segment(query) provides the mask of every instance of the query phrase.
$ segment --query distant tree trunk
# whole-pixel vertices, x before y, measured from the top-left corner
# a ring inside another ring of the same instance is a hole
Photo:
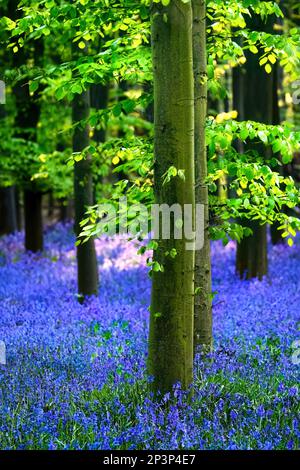
[[[278,90],[280,82],[278,65],[276,63],[274,66],[273,95],[273,118],[272,123],[275,125],[279,125],[281,120],[280,119],[280,113],[278,95]],[[273,223],[270,228],[271,240],[273,245],[284,244],[284,239],[282,236],[283,231],[277,228],[281,225],[278,223]],[[283,174],[285,169],[280,166],[277,171]]]
[[[74,219],[74,200],[72,199],[65,199],[60,201],[59,221],[64,222],[69,221]]]
[[[99,83],[91,86],[91,107],[98,111],[102,110],[107,109],[109,97],[109,85]],[[103,188],[105,184],[113,181],[112,174],[108,174],[110,175],[100,176],[100,178],[97,174],[97,183],[95,184],[94,191],[96,195],[97,188],[96,184],[99,183],[101,196],[104,196]],[[93,138],[97,145],[104,143],[106,139],[106,127],[102,127],[99,129],[95,129],[94,133]]]
[[[25,232],[25,246],[26,250],[33,252],[38,252],[43,250],[43,234],[42,211],[42,193],[26,189],[24,192],[24,202],[25,224],[26,229]]]
[[[155,136],[154,191],[156,204],[165,204],[170,207],[177,203],[183,210],[183,204],[189,204],[194,210],[194,95],[192,41],[192,14],[191,3],[184,4],[181,0],[172,0],[168,7],[163,7],[158,4],[153,4],[152,26],[152,37],[154,80],[154,116]],[[183,388],[187,388],[192,381],[193,373],[194,264],[195,264],[194,250],[187,249],[185,239],[174,239],[175,217],[171,218],[171,239],[165,239],[160,235],[158,242],[158,248],[154,253],[154,261],[165,267],[163,272],[153,271],[150,325],[148,370],[153,379],[153,392],[163,392],[171,391],[174,384],[180,382]],[[163,185],[164,175],[171,166],[184,170],[186,178],[173,177],[168,184]],[[166,254],[175,248],[177,254],[174,259]]]
[[[23,218],[23,210],[21,199],[21,195],[18,187],[16,187],[15,190],[16,208],[17,226],[17,230],[19,231],[23,230],[24,223]]]
[[[109,86],[105,84],[95,84],[91,86],[91,107],[95,108],[96,111],[101,111],[99,110],[107,109],[108,104],[109,90]],[[93,139],[97,144],[105,142],[106,138],[106,129],[101,127],[100,129],[95,129]]]
[[[260,225],[255,221],[248,221],[247,226],[253,231],[253,235],[243,239],[238,245],[236,268],[242,279],[246,275],[247,279],[255,278],[256,277],[261,280],[263,276],[267,273],[268,260],[267,259],[267,246],[266,225]]]
[[[79,162],[75,162],[74,169],[74,190],[75,212],[75,231],[77,238],[81,231],[80,223],[83,219],[88,206],[93,205],[93,189],[92,178],[91,155],[89,154]],[[88,241],[77,246],[78,289],[79,295],[83,297],[98,294],[98,268],[94,241],[91,237]],[[72,115],[73,123],[77,123],[88,118],[90,109],[90,98],[89,91],[85,91],[80,95],[75,95],[73,102]],[[90,144],[89,135],[89,125],[79,126],[75,127],[73,138],[73,152],[81,152]]]
[[[15,192],[15,186],[11,186],[6,188],[0,188],[0,234],[9,234],[14,232],[18,230],[17,223],[16,205]]]
[[[194,335],[194,346],[195,352],[202,349],[211,350],[212,342],[212,316],[211,293],[211,264],[210,253],[208,188],[206,183],[207,171],[207,156],[205,136],[205,129],[207,110],[207,70],[206,47],[206,2],[202,0],[192,0],[193,14],[193,52],[194,74],[195,98],[195,191],[196,204],[202,204],[204,207],[204,243],[203,248],[195,251],[195,286],[196,292],[195,296]]]
[[[146,108],[144,112],[145,117],[149,122],[153,123],[154,121],[154,105],[153,101],[151,101]],[[145,93],[153,94],[152,83],[146,82],[144,85],[144,89]]]
[[[243,81],[243,119],[271,124],[273,117],[273,81],[274,77],[273,73],[269,74],[265,72],[264,68],[259,65],[259,54],[255,55],[249,52],[246,53],[247,61],[244,68]],[[245,221],[244,225],[251,228],[253,235],[244,238],[238,245],[236,263],[236,270],[240,277],[249,279],[256,277],[260,280],[268,272],[267,249],[267,227],[256,221]],[[259,31],[271,32],[272,28],[272,24],[269,19],[267,24],[256,14],[251,20],[250,28]],[[266,154],[267,151],[262,144],[247,144],[246,149],[253,148],[262,154]]]
[[[17,231],[17,219],[16,208],[15,187],[13,186],[6,187],[0,188],[0,234],[9,234]],[[6,118],[6,114],[5,105],[0,105],[0,126],[1,124],[1,120]]]
[[[28,78],[18,82],[14,87],[13,92],[15,97],[17,114],[15,120],[15,126],[17,130],[16,136],[27,141],[37,141],[37,127],[40,117],[40,104],[35,97],[30,95]],[[42,212],[38,215],[35,211],[34,217],[29,216],[27,207],[27,216],[25,213],[25,248],[31,251],[41,251],[43,248],[43,232],[40,226],[33,228],[33,225],[42,223]],[[33,61],[35,65],[41,64],[44,51],[44,45],[42,40],[36,40],[33,44],[27,45],[25,51],[25,46],[19,49],[14,55],[14,65],[17,69],[28,62]],[[41,200],[42,195],[36,185],[30,181],[26,181],[24,193],[24,211],[26,204],[25,199],[29,196],[25,194],[27,190],[30,194],[30,205],[36,209],[42,211]],[[18,2],[12,1],[11,9],[11,17],[16,18],[19,14],[17,7]],[[30,240],[31,234],[35,238]],[[37,241],[41,241],[38,246]],[[40,234],[36,237],[34,234]],[[35,202],[32,201],[36,198]]]
[[[50,220],[51,223],[53,218],[54,214],[55,210],[55,202],[54,198],[53,193],[51,190],[48,194],[48,202],[47,215]]]

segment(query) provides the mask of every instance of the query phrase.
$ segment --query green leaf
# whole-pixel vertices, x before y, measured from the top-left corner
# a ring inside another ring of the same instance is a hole
[[[66,93],[66,91],[61,87],[62,88],[58,88],[55,92],[55,97],[59,100],[60,100],[65,97]]]
[[[37,90],[39,86],[39,82],[37,81],[31,81],[29,87],[30,92],[33,93]]]
[[[254,174],[255,176],[254,170],[250,167],[246,167],[244,171],[244,173],[248,181],[252,181],[254,178]]]
[[[269,75],[272,71],[272,66],[268,63],[267,65],[266,63],[265,70]]]
[[[120,116],[120,115],[122,111],[122,103],[118,103],[115,107],[114,105],[113,111],[113,115],[116,117]]]
[[[266,144],[268,143],[268,139],[267,134],[263,131],[259,131],[257,134],[261,141]]]
[[[239,136],[241,140],[245,141],[248,137],[249,136],[249,132],[248,129],[245,128],[241,130],[240,135],[241,136]]]
[[[279,152],[280,152],[281,148],[281,142],[278,138],[277,140],[275,140],[272,146],[272,149],[274,153]]]
[[[245,198],[244,201],[243,205],[245,209],[248,209],[250,205],[250,202],[248,198]]]
[[[207,67],[207,71],[208,79],[210,79],[210,80],[214,78],[214,65],[208,65]]]

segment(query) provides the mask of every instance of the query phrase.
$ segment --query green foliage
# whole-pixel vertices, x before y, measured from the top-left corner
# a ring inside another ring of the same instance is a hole
[[[145,112],[151,103],[152,95],[148,85],[152,78],[150,39],[151,0],[75,0],[71,2],[63,0],[24,0],[21,4],[20,19],[9,18],[7,14],[0,19],[2,30],[0,39],[13,56],[13,51],[25,50],[32,41],[43,39],[45,54],[43,68],[27,63],[17,70],[13,67],[6,68],[5,75],[9,81],[29,80],[31,96],[42,100],[44,110],[39,127],[39,138],[36,144],[13,138],[9,127],[14,124],[10,116],[6,120],[6,125],[1,127],[1,184],[9,184],[13,181],[22,186],[35,183],[46,190],[52,187],[60,197],[71,192],[72,167],[75,161],[85,158],[87,152],[93,155],[97,202],[102,203],[108,199],[116,203],[125,192],[129,204],[140,202],[149,207],[153,200],[152,182],[153,172],[152,126],[145,118]],[[249,233],[231,221],[235,218],[257,219],[262,223],[277,223],[286,227],[289,234],[299,226],[297,219],[281,212],[285,208],[294,209],[299,201],[298,188],[292,180],[279,174],[278,167],[291,162],[295,153],[299,150],[300,133],[286,123],[281,126],[268,126],[254,122],[236,122],[234,113],[223,113],[215,118],[209,117],[207,124],[208,166],[209,173],[207,183],[211,193],[210,200],[214,223],[211,229],[212,237],[239,239]],[[244,64],[246,50],[256,55],[258,61],[268,74],[277,62],[284,70],[286,81],[290,83],[298,75],[300,28],[293,24],[288,32],[275,30],[272,34],[248,29],[248,18],[258,13],[265,21],[268,17],[283,18],[279,2],[251,0],[208,0],[207,5],[208,75],[208,90],[213,99],[223,100],[229,96],[224,77],[227,72]],[[101,83],[110,86],[109,104],[103,109],[93,109],[87,122],[74,123],[73,127],[88,124],[91,128],[91,138],[99,128],[105,131],[107,139],[105,143],[94,142],[80,154],[71,154],[70,102],[91,85]],[[101,230],[96,206],[89,210],[83,224],[83,239]],[[251,149],[239,155],[234,144],[239,139],[244,142],[260,143],[265,149],[264,156]],[[172,178],[185,178],[184,171],[171,165],[161,184],[169,184]],[[218,181],[227,181],[226,189],[231,197],[219,198],[216,194]],[[171,0],[155,0],[161,10],[167,13]],[[72,48],[76,50],[77,60],[72,59]],[[125,82],[127,91],[119,92]],[[64,151],[57,151],[58,144]],[[13,151],[13,165],[10,160]]]

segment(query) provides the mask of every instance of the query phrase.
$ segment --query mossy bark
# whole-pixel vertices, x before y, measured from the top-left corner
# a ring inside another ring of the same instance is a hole
[[[191,4],[185,4],[180,0],[172,0],[169,6],[164,8],[160,5],[153,3],[152,22],[152,36],[154,83],[154,102],[155,146],[154,181],[155,203],[160,204],[164,203],[169,205],[178,204],[183,208],[184,204],[190,204],[195,210],[194,185],[194,94],[192,44],[192,13]],[[162,393],[170,391],[175,383],[180,382],[182,387],[186,389],[193,380],[193,338],[194,316],[194,249],[187,249],[185,238],[175,240],[172,235],[168,240],[158,238],[158,248],[154,254],[154,260],[164,266],[164,272],[153,272],[149,344],[149,353],[148,370],[153,379],[153,391]],[[185,178],[173,177],[169,183],[163,185],[163,176],[171,165],[185,171]],[[178,255],[174,258],[165,255],[174,247]],[[171,233],[174,228],[174,217],[171,221]]]
[[[81,231],[80,223],[85,216],[86,211],[89,206],[93,205],[93,191],[91,159],[91,154],[74,164],[74,190],[75,212],[75,231],[77,238]],[[91,237],[88,241],[77,246],[78,293],[82,297],[98,294],[98,268],[94,241]],[[90,98],[89,91],[85,91],[80,95],[76,95],[73,100],[72,113],[73,122],[77,123],[88,119],[90,108]],[[76,126],[73,136],[73,152],[82,152],[89,144],[89,127],[86,123]]]
[[[209,215],[208,188],[206,183],[207,173],[207,155],[205,135],[205,129],[207,110],[207,69],[206,46],[206,2],[203,0],[192,0],[193,16],[193,55],[194,77],[195,109],[195,194],[196,204],[202,204],[204,207],[204,243],[202,248],[195,251],[195,286],[196,290],[194,306],[194,346],[195,352],[202,350],[210,350],[212,345],[212,316],[211,293],[211,265],[209,231]]]

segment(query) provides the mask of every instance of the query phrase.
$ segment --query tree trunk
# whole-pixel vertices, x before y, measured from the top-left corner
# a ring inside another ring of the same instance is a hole
[[[17,82],[13,89],[13,93],[15,97],[16,107],[17,114],[15,118],[16,136],[25,140],[25,141],[37,142],[37,128],[40,117],[41,105],[36,98],[30,95],[29,84],[28,79],[26,78]],[[42,207],[41,203],[42,195],[39,191],[37,186],[29,178],[21,189],[24,189],[24,201],[25,241],[25,249],[35,252],[43,249],[43,240],[42,219]],[[44,52],[44,44],[42,38],[19,49],[13,56],[13,66],[18,69],[29,62],[33,62],[36,67],[42,64]],[[18,3],[15,0],[11,2],[11,17],[16,19],[21,14],[17,7]],[[34,212],[31,216],[28,211],[31,206]],[[36,213],[40,209],[40,214]],[[35,223],[37,226],[33,227]]]
[[[270,75],[265,72],[264,68],[259,65],[259,54],[254,55],[248,51],[246,54],[247,61],[245,65],[243,77],[243,102],[242,107],[244,120],[251,120],[268,124],[272,124],[273,114],[273,71]],[[256,221],[245,221],[244,225],[252,229],[254,235],[244,238],[238,245],[236,263],[236,270],[240,277],[249,279],[256,277],[260,279],[268,272],[266,232],[266,225],[261,225]],[[272,32],[272,22],[269,18],[267,24],[256,14],[249,22],[250,29],[259,31]],[[267,150],[261,143],[256,145],[251,143],[246,145],[246,149],[256,149],[261,155],[266,154]]]
[[[196,204],[202,204],[204,207],[204,243],[203,247],[195,251],[195,285],[196,291],[194,309],[195,307],[194,322],[194,348],[196,352],[202,349],[210,350],[212,345],[212,317],[211,294],[211,264],[210,253],[208,188],[206,183],[207,171],[207,156],[205,136],[205,130],[207,110],[207,70],[206,47],[206,2],[202,0],[192,0],[193,16],[193,54],[194,74],[195,108],[195,191]]]
[[[85,158],[75,163],[74,168],[74,189],[75,211],[75,231],[77,238],[81,231],[80,223],[83,219],[88,206],[93,205],[93,188],[92,177],[91,156],[89,153]],[[79,295],[83,297],[98,294],[98,268],[94,241],[91,237],[88,241],[77,246],[78,291]],[[76,95],[73,100],[73,107],[72,111],[73,123],[77,123],[88,118],[90,107],[90,102],[89,91],[85,91],[80,95]],[[73,152],[82,152],[89,144],[89,125],[80,125],[75,128],[73,138]]]
[[[9,186],[7,187],[0,188],[0,235],[13,233],[13,232],[17,231],[17,220],[16,207],[15,186]],[[5,104],[0,104],[0,125],[2,125],[1,121],[6,118],[6,111]]]
[[[17,223],[16,203],[15,192],[15,187],[13,186],[4,188],[0,188],[0,233],[1,235],[5,234],[9,234],[14,232],[18,230]]]
[[[62,222],[73,220],[75,216],[74,215],[74,200],[72,199],[65,199],[60,201],[59,221]]]
[[[275,125],[279,125],[281,120],[280,119],[280,113],[278,95],[278,90],[280,82],[278,65],[276,63],[274,66],[273,95],[273,118],[272,123]],[[276,222],[270,226],[271,240],[273,245],[284,244],[286,240],[282,236],[283,230],[279,230],[280,223]],[[284,175],[285,171],[285,167],[278,167],[277,171]]]
[[[107,109],[108,105],[109,97],[109,84],[103,84],[99,83],[91,86],[91,107],[98,111],[102,110]],[[111,182],[113,185],[113,176],[110,169],[110,174],[106,175],[97,176],[97,181],[95,181],[94,189],[95,197],[96,199],[97,190],[98,190],[102,198],[105,194],[105,186]],[[95,129],[93,139],[98,146],[105,142],[107,130],[104,126],[99,129]],[[110,197],[110,194],[107,194],[107,197]]]
[[[20,191],[18,187],[15,188],[16,209],[17,226],[17,230],[19,231],[23,230],[24,224],[24,216],[23,205],[23,201],[21,201],[21,195]]]
[[[42,193],[26,189],[24,192],[24,201],[25,223],[25,249],[32,252],[38,252],[43,250],[43,235],[42,212]]]
[[[238,254],[236,262],[236,269],[242,279],[246,274],[246,279],[257,277],[260,281],[267,272],[267,234],[265,225],[260,225],[255,221],[248,221],[247,226],[253,231],[253,235],[245,238],[238,244]]]
[[[91,107],[95,108],[96,111],[101,111],[99,110],[107,109],[109,96],[109,87],[107,84],[103,84],[93,84],[90,91],[91,97]],[[106,138],[106,129],[101,127],[100,129],[95,129],[94,133],[93,140],[98,144],[105,142]]]
[[[177,203],[182,209],[184,204],[189,204],[193,211],[195,210],[194,192],[194,96],[192,42],[192,11],[190,3],[185,4],[180,0],[173,0],[167,8],[157,4],[153,4],[152,27],[152,37],[154,80],[154,123],[155,127],[154,150],[155,157],[154,170],[154,191],[156,204],[165,204],[169,207]],[[171,217],[171,235],[168,240],[160,235],[157,240],[158,246],[154,253],[154,261],[164,266],[164,272],[153,272],[150,324],[148,372],[153,378],[153,392],[170,392],[175,383],[180,382],[183,388],[187,388],[192,381],[193,370],[194,264],[195,263],[194,250],[187,249],[185,238],[174,239],[174,218]],[[171,166],[184,170],[186,178],[173,177],[168,184],[163,184],[164,175]],[[175,248],[177,254],[174,259],[166,254]]]

